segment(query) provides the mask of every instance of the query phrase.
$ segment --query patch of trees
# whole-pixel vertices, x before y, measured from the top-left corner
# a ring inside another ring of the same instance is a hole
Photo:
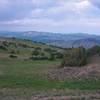
[[[62,59],[61,67],[68,66],[72,66],[70,67],[75,66],[83,66],[87,64],[89,59],[92,57],[90,56],[99,55],[100,57],[100,46],[95,46],[89,49],[86,49],[82,47],[76,48],[74,48],[66,49],[66,51],[63,56],[63,61]]]
[[[65,54],[64,55],[63,60],[61,65],[62,67],[67,66],[82,66],[86,64],[87,64],[87,52],[85,48],[81,47],[79,48],[74,48],[67,50]]]
[[[43,50],[39,47],[35,48],[34,49],[32,52],[32,57],[31,55],[30,59],[35,60],[45,60],[49,58],[46,56],[45,55],[42,51]]]
[[[54,49],[48,48],[43,49],[39,47],[35,48],[34,47],[34,51],[33,49],[31,59],[36,60],[50,60],[61,59],[63,55],[63,54]]]

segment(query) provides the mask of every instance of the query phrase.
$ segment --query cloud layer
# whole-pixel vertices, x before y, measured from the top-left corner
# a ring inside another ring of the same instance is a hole
[[[72,32],[79,32],[96,33],[100,33],[99,27],[100,25],[100,0],[1,0],[0,3],[0,30],[16,30],[20,31],[29,30],[46,31],[57,32],[67,33]]]

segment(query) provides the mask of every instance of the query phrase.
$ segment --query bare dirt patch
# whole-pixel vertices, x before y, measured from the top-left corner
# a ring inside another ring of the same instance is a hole
[[[69,66],[62,68],[55,69],[53,70],[48,72],[47,74],[47,78],[50,80],[55,80],[62,81],[70,79],[71,80],[75,79],[76,80],[88,80],[86,79],[91,80],[100,80],[100,57],[96,55],[97,56],[92,57],[89,62],[89,64],[83,67],[67,67]]]
[[[28,90],[26,89],[25,91],[24,89],[22,93],[22,90],[12,90],[2,89],[4,90],[0,90],[0,100],[100,100],[100,91],[85,91],[75,90],[71,90],[57,91],[59,92],[55,91],[44,91],[38,92],[40,91],[36,92],[30,90],[32,89]],[[7,93],[8,92],[10,93]]]

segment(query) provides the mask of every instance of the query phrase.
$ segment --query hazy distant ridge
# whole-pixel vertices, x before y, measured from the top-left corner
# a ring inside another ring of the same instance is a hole
[[[31,31],[27,31],[29,32],[0,32],[0,36],[9,37],[13,37],[22,38],[29,39],[34,41],[46,43],[47,44],[56,46],[65,48],[72,47],[76,47],[83,46],[87,48],[93,47],[95,45],[100,45],[100,36],[87,34],[80,33],[72,34],[62,34],[58,33],[57,35],[57,33],[43,32]]]

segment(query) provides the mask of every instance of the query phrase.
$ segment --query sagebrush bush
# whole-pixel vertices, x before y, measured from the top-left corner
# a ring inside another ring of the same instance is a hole
[[[62,65],[62,67],[67,66],[82,66],[86,64],[87,62],[87,53],[85,49],[81,47],[79,48],[73,48],[69,50],[68,49],[64,55],[62,63],[61,67]]]

